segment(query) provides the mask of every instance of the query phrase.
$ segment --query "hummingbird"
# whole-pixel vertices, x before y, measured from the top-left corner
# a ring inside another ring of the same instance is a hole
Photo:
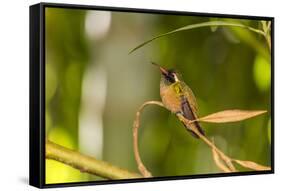
[[[185,118],[189,120],[195,120],[197,117],[197,110],[198,112],[196,99],[192,91],[181,78],[181,75],[177,72],[175,70],[171,69],[168,70],[153,62],[151,63],[159,68],[161,73],[160,88],[160,94],[162,101],[162,102],[166,108],[170,111],[175,114],[180,114]],[[201,134],[205,135],[204,131],[203,130],[197,121],[188,125],[194,125]],[[198,135],[193,132],[189,127],[184,124],[186,128],[194,137],[199,138]]]

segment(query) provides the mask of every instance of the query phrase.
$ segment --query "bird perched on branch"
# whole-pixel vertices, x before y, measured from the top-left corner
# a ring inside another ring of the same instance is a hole
[[[196,99],[191,89],[186,85],[184,81],[180,80],[179,74],[173,70],[169,70],[165,69],[157,64],[152,62],[152,64],[157,66],[160,70],[161,74],[160,87],[160,95],[163,103],[165,107],[173,113],[178,115],[179,114],[180,114],[185,118],[192,121],[196,119],[197,117],[197,106]],[[197,121],[194,122],[189,124],[189,126],[194,125],[197,129],[202,135],[206,135],[202,129]],[[194,137],[198,138],[198,135],[193,132],[186,124],[184,124],[186,128]]]

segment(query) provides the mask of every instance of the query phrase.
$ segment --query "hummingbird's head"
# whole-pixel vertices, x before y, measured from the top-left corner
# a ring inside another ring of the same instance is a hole
[[[158,67],[159,67],[162,77],[164,78],[166,82],[171,84],[179,81],[178,75],[176,71],[172,69],[167,70],[167,69],[164,68],[153,62],[152,63],[152,64],[157,66]]]

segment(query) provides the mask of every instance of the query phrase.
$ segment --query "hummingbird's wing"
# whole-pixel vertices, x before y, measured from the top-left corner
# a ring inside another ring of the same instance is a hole
[[[181,97],[181,109],[184,117],[189,120],[194,120],[198,117],[196,115],[192,110],[188,100],[183,94]],[[195,125],[195,126],[199,132],[203,135],[205,135],[204,131],[203,130],[197,121],[196,121],[193,123],[189,125]],[[191,130],[184,124],[194,137],[199,138],[197,134],[196,134]]]
[[[184,94],[180,96],[181,102],[181,109],[184,117],[190,120],[195,120],[197,117],[197,104],[196,99],[191,89],[183,82],[180,83],[182,83],[181,86],[183,89]],[[195,125],[195,126],[201,134],[205,135],[205,133],[197,121],[190,125]],[[192,131],[188,129],[192,134],[194,137],[198,138],[197,134],[196,134]]]
[[[182,81],[180,82],[181,84],[182,89],[183,87],[183,91],[188,100],[190,106],[192,111],[197,119],[198,108],[196,99],[191,89]]]

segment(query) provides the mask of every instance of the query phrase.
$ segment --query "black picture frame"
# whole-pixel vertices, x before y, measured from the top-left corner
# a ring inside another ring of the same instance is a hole
[[[29,184],[39,188],[47,188],[73,186],[96,185],[103,184],[126,183],[136,182],[157,181],[182,179],[205,178],[215,177],[238,176],[247,175],[270,174],[274,173],[275,166],[274,165],[274,17],[240,15],[217,14],[211,13],[201,13],[163,10],[143,9],[112,7],[85,5],[63,4],[49,3],[41,3],[30,6],[30,16],[30,83],[30,118],[29,141]],[[271,132],[271,170],[263,171],[240,172],[230,173],[207,174],[197,175],[162,177],[144,178],[136,179],[96,181],[88,182],[65,183],[55,184],[46,184],[45,181],[45,8],[49,7],[62,8],[69,9],[99,10],[112,11],[161,14],[182,15],[207,17],[228,18],[248,19],[257,20],[264,20],[272,22],[271,35],[272,36],[271,41],[272,45],[271,52]]]

